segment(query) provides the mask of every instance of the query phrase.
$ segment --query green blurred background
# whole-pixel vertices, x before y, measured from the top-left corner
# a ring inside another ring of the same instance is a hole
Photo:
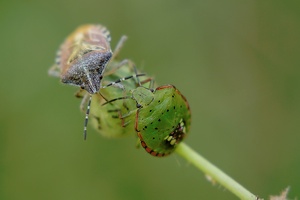
[[[135,138],[111,139],[103,138],[90,127],[88,141],[83,141],[82,135],[84,115],[79,111],[80,100],[74,97],[75,87],[61,85],[58,80],[47,75],[47,70],[54,62],[55,52],[66,36],[78,26],[87,23],[100,23],[108,27],[112,35],[113,48],[122,34],[126,34],[129,38],[122,51],[121,58],[131,58],[141,69],[154,76],[160,84],[174,84],[189,100],[192,110],[192,130],[185,142],[230,175],[253,193],[265,198],[272,194],[277,194],[287,186],[291,186],[290,197],[300,197],[300,159],[299,155],[300,105],[300,71],[299,67],[300,41],[300,1],[240,1],[236,0],[222,1],[175,1],[93,0],[77,1],[65,0],[39,1],[35,0],[7,1],[1,0],[0,5],[0,66],[1,93],[0,106],[1,113],[0,128],[0,199],[60,200],[65,199],[79,200],[120,199],[237,199],[231,193],[220,186],[212,186],[205,178],[203,174],[178,156],[174,155],[164,158],[151,157],[142,149],[135,149]]]

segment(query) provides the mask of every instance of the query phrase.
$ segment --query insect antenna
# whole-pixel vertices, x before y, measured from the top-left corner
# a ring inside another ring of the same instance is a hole
[[[132,78],[136,78],[142,76],[146,76],[146,74],[144,73],[140,73],[142,74],[129,75],[131,76],[124,77],[114,82],[109,83],[109,84],[102,87],[102,88],[106,88],[117,84],[118,83],[119,83]]]
[[[138,86],[141,86],[141,83],[138,77],[139,76],[136,76],[137,82],[138,82]],[[134,68],[135,75],[138,75],[137,73],[137,69],[135,65],[133,68]]]
[[[153,87],[154,89],[154,79],[151,78],[150,82],[149,87],[152,91],[154,91]]]
[[[152,78],[148,78],[145,80],[144,80],[141,82],[139,78],[138,77],[138,76],[136,76],[138,86],[141,87],[143,87],[142,85],[148,82],[150,82],[149,86],[150,87],[146,89],[148,89],[153,92],[154,90],[153,91],[154,83],[154,79]],[[134,68],[134,70],[135,74],[138,75],[137,73],[137,69],[135,65]],[[144,87],[145,88],[147,87]]]
[[[141,85],[143,85],[147,83],[149,83],[149,87],[145,87],[151,90],[152,91],[154,91],[153,87],[154,89],[154,79],[151,77],[146,79],[142,81],[141,80]]]
[[[105,104],[111,103],[118,100],[128,99],[132,99],[132,97],[130,96],[125,96],[123,97],[119,97],[108,101],[102,104],[102,106],[107,105]]]
[[[84,126],[84,130],[83,137],[84,135],[84,140],[86,140],[87,136],[87,128],[88,120],[90,109],[91,102],[92,98],[92,96],[91,94],[88,102],[86,114],[85,119]]]
[[[100,91],[98,92],[101,97],[106,101],[108,101],[106,97],[104,97],[102,93]]]

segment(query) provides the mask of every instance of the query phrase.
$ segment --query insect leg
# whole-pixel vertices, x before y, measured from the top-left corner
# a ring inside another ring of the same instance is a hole
[[[80,89],[76,94],[75,92],[75,96],[79,98],[82,98],[82,100],[80,104],[80,109],[82,112],[86,111],[86,114],[84,124],[84,133],[83,131],[84,140],[86,140],[87,134],[87,126],[89,118],[90,108],[92,97],[93,96],[85,91],[86,90]],[[98,119],[98,129],[100,129],[100,122],[99,124],[100,119]],[[100,95],[104,98],[101,94]],[[94,115],[93,117],[95,117]]]
[[[56,65],[54,65],[48,70],[48,74],[51,76],[58,77],[60,77],[60,70],[59,66],[55,64]]]
[[[87,127],[89,114],[90,110],[90,106],[92,98],[92,95],[90,94],[88,94],[84,96],[87,96],[88,95],[89,99],[88,98],[88,103],[87,107],[85,120],[84,125],[84,130],[83,137],[84,135],[84,140],[86,140],[87,134]]]
[[[102,104],[102,106],[107,105],[105,104],[111,103],[118,100],[128,99],[132,99],[132,97],[130,96],[125,96],[123,97],[119,97],[108,101]]]
[[[117,44],[114,51],[112,56],[111,59],[112,60],[114,60],[118,55],[124,44],[127,39],[127,36],[123,35]]]
[[[123,86],[118,86],[119,83],[126,80],[133,78],[136,78],[142,76],[146,76],[146,74],[135,74],[137,75],[132,75],[125,77],[122,78],[116,81],[110,83],[102,87],[102,88],[106,88],[112,86],[116,86],[122,89],[123,89]]]
[[[103,96],[103,95],[99,90],[98,94],[106,101],[108,101],[107,98]]]
[[[155,91],[153,90],[154,84],[154,78],[150,77],[146,79],[141,81],[139,78],[139,76],[136,76],[136,86],[139,87],[143,86],[144,84],[150,82],[149,85],[149,87],[148,88],[144,86],[146,88],[152,90],[150,91]],[[134,64],[133,62],[131,66],[133,68],[135,75],[139,75],[137,73],[137,69],[135,65]]]
[[[105,72],[104,75],[104,76],[108,76],[115,73],[118,70],[122,67],[128,65],[131,69],[133,65],[134,67],[134,63],[131,60],[125,59],[121,61],[116,64],[115,64],[109,68],[113,67],[115,68],[111,69],[110,70]]]
[[[154,78],[150,77],[151,78],[148,78],[140,82],[142,86],[143,85],[147,83],[149,83],[149,87],[147,87],[151,90],[153,90],[154,86]]]
[[[83,113],[85,110],[85,108],[89,100],[90,96],[90,95],[91,94],[88,93],[84,94],[83,98],[80,104],[80,109]],[[77,95],[80,91],[76,94]]]
[[[149,88],[153,90],[154,90],[154,78],[151,78]]]
[[[121,126],[124,127],[125,127],[129,124],[130,124],[131,121],[130,120],[126,122],[125,123],[125,118],[129,117],[129,116],[133,113],[129,112],[123,115],[121,109],[116,109],[112,110],[108,110],[109,113],[114,113],[115,111],[118,115],[117,116],[115,115],[111,116],[114,118],[119,118],[121,121]]]
[[[137,77],[139,76],[136,77],[137,82],[137,86],[141,86],[144,85],[144,84],[149,82],[149,87],[147,88],[146,86],[146,88],[152,90],[150,91],[154,91],[154,78],[150,77],[144,80],[140,81],[141,80]],[[136,66],[132,63],[132,67],[134,71],[134,72],[137,76],[137,70]]]
[[[110,112],[119,112],[119,117],[122,121],[122,126],[124,127],[128,125],[129,123],[130,125],[130,121],[129,121],[125,123],[125,120],[124,119],[128,117],[133,113],[129,111],[128,113],[124,114],[122,114],[120,109],[115,109],[117,110],[113,110]],[[110,104],[115,101],[120,100],[130,99],[135,100],[130,96],[122,96],[124,97],[119,97],[106,102],[101,105],[103,106],[110,103]],[[129,109],[125,106],[127,110]]]
[[[135,75],[137,75],[137,68],[136,67],[133,63],[132,65]],[[139,78],[137,77],[139,76],[136,76],[136,78],[138,86],[141,86],[141,83]]]
[[[140,138],[136,135],[136,139],[137,139],[136,143],[136,147],[138,150],[141,146]]]
[[[104,74],[106,75],[103,76],[107,76],[111,74],[115,73],[115,70],[116,71],[123,66],[129,65],[128,66],[133,69],[134,73],[135,74],[130,76],[124,77],[114,82],[109,83],[109,84],[102,87],[102,88],[106,88],[110,86],[116,86],[122,89],[124,88],[122,86],[118,86],[118,82],[119,83],[126,80],[133,78],[137,78],[137,82],[139,83],[139,79],[136,77],[142,76],[146,76],[146,74],[142,73],[141,74],[137,74],[137,70],[135,65],[131,60],[125,59],[118,63],[115,68]]]
[[[75,97],[79,98],[83,98],[86,93],[86,91],[85,90],[80,88],[75,94]]]

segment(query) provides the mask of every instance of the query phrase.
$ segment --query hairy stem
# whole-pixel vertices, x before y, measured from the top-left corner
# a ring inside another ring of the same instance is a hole
[[[182,143],[177,146],[176,151],[178,154],[190,162],[199,169],[218,183],[241,199],[246,200],[258,200],[258,197],[253,194],[246,189],[221,170],[215,166],[192,149],[187,145],[183,143]]]

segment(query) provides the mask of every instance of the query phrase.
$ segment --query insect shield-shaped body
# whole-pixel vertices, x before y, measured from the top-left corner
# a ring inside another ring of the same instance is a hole
[[[179,91],[179,90],[172,85],[165,85],[157,88],[153,91],[146,88],[140,87],[133,91],[133,97],[136,101],[139,107],[136,113],[135,122],[135,128],[140,139],[142,147],[151,155],[160,157],[168,155],[174,151],[176,147],[184,138],[189,133],[191,120],[191,114],[189,105],[186,99]]]
[[[132,124],[133,124],[143,148],[150,154],[154,156],[161,157],[168,155],[174,151],[176,147],[186,136],[189,133],[191,121],[191,113],[189,105],[186,99],[174,85],[166,85],[158,87],[155,90],[142,86],[142,83],[152,82],[152,78],[147,78],[146,80],[138,81],[138,85],[135,89],[132,86],[128,94],[128,90],[121,96],[109,100],[102,104],[103,108],[111,104],[117,103],[120,108],[119,119],[124,120],[126,125],[124,130],[128,133],[132,133]],[[126,107],[126,110],[124,105],[131,105]],[[131,103],[129,103],[134,101],[135,105]],[[121,105],[120,102],[124,102]]]
[[[101,86],[102,75],[105,69],[108,62],[112,56],[112,52],[110,46],[110,35],[107,29],[100,25],[85,25],[80,27],[65,40],[57,54],[55,66],[51,68],[49,73],[53,75],[58,75],[63,83],[78,86],[85,90],[91,94],[98,92]]]
[[[84,130],[84,138],[86,138],[86,133],[88,118],[92,95],[98,92],[101,87],[101,82],[105,68],[112,56],[112,53],[110,45],[110,35],[108,30],[104,27],[100,25],[85,25],[80,27],[65,40],[57,53],[55,66],[50,67],[49,74],[60,78],[63,83],[77,86],[88,92],[82,102],[82,106],[89,98],[86,115]]]

